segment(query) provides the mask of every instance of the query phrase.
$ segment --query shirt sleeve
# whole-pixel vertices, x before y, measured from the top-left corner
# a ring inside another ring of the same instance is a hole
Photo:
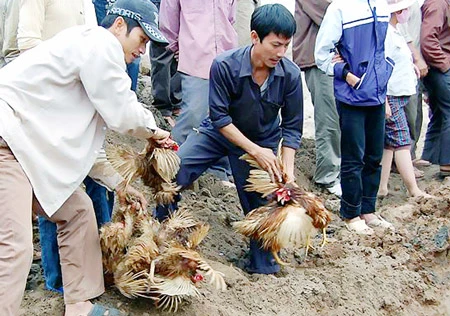
[[[328,6],[330,5],[331,1],[329,0],[316,0],[314,1],[303,1],[299,2],[302,7],[304,11],[313,22],[317,25],[321,25],[324,16]]]
[[[108,189],[109,191],[113,191],[117,186],[120,183],[125,179],[119,174],[116,171],[108,160],[106,154],[104,147],[102,147],[96,160],[88,175],[96,182],[101,185]]]
[[[342,18],[340,12],[333,2],[329,6],[322,21],[316,40],[314,53],[316,65],[323,71],[329,75],[342,76],[342,71],[346,65],[342,63],[336,64],[340,67],[334,67],[336,63],[332,63],[332,59],[335,53],[334,52],[335,46],[341,38],[342,34]]]
[[[178,43],[178,39],[180,27],[180,0],[164,0],[166,1],[161,1],[159,15],[159,26],[160,30],[167,39],[170,44],[166,47],[173,52],[177,52],[179,49]]]
[[[443,6],[448,4],[444,1],[442,1],[442,6],[440,7],[436,5],[437,1],[435,2],[430,2],[427,7],[426,4],[422,7],[423,11],[422,24],[420,40],[422,54],[428,65],[429,65],[438,69],[442,72],[447,72],[450,68],[450,56],[443,51],[440,43],[439,36],[443,26],[446,22],[446,8]]]
[[[302,134],[303,122],[303,95],[300,71],[297,77],[292,78],[287,89],[285,97],[285,105],[281,111],[281,123],[283,142],[283,146],[296,149],[300,146]]]
[[[131,82],[125,70],[125,65],[123,51],[120,43],[109,35],[107,36],[102,32],[97,36],[90,38],[91,43],[85,43],[92,48],[86,52],[85,61],[81,63],[79,77],[90,100],[97,111],[109,128],[123,134],[127,134],[141,138],[150,138],[153,134],[152,130],[156,129],[156,123],[152,113],[141,105],[137,100],[136,94],[130,88]]]
[[[42,35],[45,18],[45,14],[46,0],[20,0],[20,8],[18,29],[17,38],[18,43],[18,47],[20,51],[26,50],[32,48],[36,46],[42,42]]]
[[[209,94],[209,102],[210,118],[214,127],[218,129],[222,128],[232,123],[232,119],[229,113],[229,107],[231,100],[230,94],[228,88],[231,81],[230,75],[225,68],[220,65],[215,59],[213,62],[210,71]]]

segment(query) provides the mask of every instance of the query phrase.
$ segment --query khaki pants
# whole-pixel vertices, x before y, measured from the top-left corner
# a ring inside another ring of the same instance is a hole
[[[33,245],[32,240],[32,210],[33,191],[28,179],[9,148],[0,147],[0,315],[5,316],[18,314],[32,260]],[[61,207],[49,220],[57,224],[58,241],[63,281],[65,304],[85,301],[101,295],[104,291],[103,274],[99,239],[92,202],[83,190],[77,189]]]

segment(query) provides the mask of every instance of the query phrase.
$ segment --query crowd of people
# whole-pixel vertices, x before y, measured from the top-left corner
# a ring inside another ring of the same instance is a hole
[[[127,195],[135,196],[143,209],[148,205],[145,197],[126,182],[108,163],[103,146],[106,129],[146,139],[152,138],[163,145],[172,137],[181,145],[178,154],[182,162],[175,182],[186,188],[205,171],[214,174],[226,185],[236,188],[244,214],[266,203],[260,194],[243,190],[251,168],[240,156],[247,152],[273,177],[281,177],[282,168],[289,182],[295,182],[294,157],[302,138],[303,112],[302,70],[314,105],[316,152],[315,184],[341,198],[340,214],[349,230],[358,234],[372,234],[375,229],[394,229],[394,225],[375,213],[377,197],[388,195],[390,168],[398,169],[410,196],[431,197],[418,187],[416,178],[424,175],[416,166],[439,164],[441,177],[450,176],[450,47],[450,0],[295,0],[295,15],[278,3],[256,7],[250,19],[250,46],[237,47],[237,33],[233,27],[236,17],[237,0],[200,1],[186,0],[0,0],[0,208],[3,216],[0,225],[0,310],[2,315],[17,315],[32,258],[32,211],[38,215],[46,289],[64,293],[65,315],[119,315],[120,311],[88,301],[104,293],[104,287],[98,227],[111,219],[115,190],[121,203]],[[157,127],[152,113],[139,103],[135,93],[141,55],[145,52],[148,43],[150,52],[153,104],[172,127],[172,134]],[[260,242],[250,239],[250,261],[245,269],[250,273],[273,274],[280,270],[271,253],[262,249]],[[422,123],[422,94],[428,98],[430,121],[421,158],[415,156]],[[172,205],[157,205],[154,214],[161,221],[178,208],[180,194]],[[284,56],[292,39],[293,43],[293,62]],[[282,152],[282,167],[276,157],[278,147]]]

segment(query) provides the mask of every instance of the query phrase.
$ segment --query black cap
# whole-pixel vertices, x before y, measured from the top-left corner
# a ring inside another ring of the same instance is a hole
[[[117,15],[133,19],[137,21],[147,36],[152,40],[156,42],[164,44],[168,44],[167,40],[161,33],[158,27],[158,10],[154,4],[149,0],[116,0],[107,13],[109,15]]]

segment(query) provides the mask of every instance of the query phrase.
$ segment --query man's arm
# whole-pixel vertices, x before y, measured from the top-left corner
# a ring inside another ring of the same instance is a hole
[[[179,49],[178,42],[180,23],[180,11],[181,9],[179,0],[165,0],[161,1],[159,15],[159,26],[160,30],[169,42],[167,49],[169,49],[173,52],[177,52]]]
[[[450,57],[444,53],[441,47],[439,39],[439,35],[445,22],[447,9],[445,6],[448,5],[446,1],[442,1],[442,5],[438,4],[437,2],[428,2],[423,5],[422,10],[423,17],[422,17],[421,40],[421,48],[422,54],[427,64],[438,69],[442,72],[445,72],[450,69]]]
[[[421,78],[425,77],[428,73],[428,66],[422,56],[421,52],[418,50],[416,48],[412,42],[408,42],[408,46],[411,52],[413,58],[413,62],[419,70],[420,74],[420,78]]]
[[[20,6],[19,21],[17,37],[18,45],[19,50],[22,52],[36,46],[42,42],[42,35],[43,27],[45,19],[45,8],[47,4],[45,0],[20,0]]]
[[[332,59],[335,55],[335,46],[341,38],[342,34],[342,19],[338,9],[334,4],[336,3],[331,3],[328,8],[322,21],[316,40],[314,53],[316,65],[324,72],[331,76],[335,75],[336,76],[342,77],[346,63],[341,63],[335,67],[335,64]]]

